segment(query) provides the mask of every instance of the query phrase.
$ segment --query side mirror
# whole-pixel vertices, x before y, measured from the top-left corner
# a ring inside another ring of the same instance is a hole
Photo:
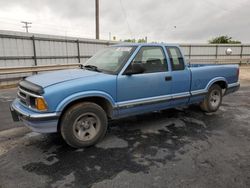
[[[131,65],[130,65],[128,69],[126,70],[124,74],[126,75],[139,74],[144,72],[145,70],[145,69],[141,63],[136,63]]]
[[[232,49],[231,48],[227,48],[225,52],[227,56],[228,55],[231,55],[232,53]]]

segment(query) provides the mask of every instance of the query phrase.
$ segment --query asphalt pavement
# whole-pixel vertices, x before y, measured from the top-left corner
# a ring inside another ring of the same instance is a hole
[[[13,89],[0,89],[0,131],[1,131],[16,127],[23,126],[21,123],[13,123],[11,116],[11,114],[9,110],[10,103],[13,101],[16,96],[17,90],[16,88],[11,88]]]
[[[186,187],[250,187],[250,81],[243,81],[241,89],[236,93],[224,97],[222,106],[217,112],[208,114],[201,111],[198,106],[174,109],[137,116],[110,122],[110,127],[107,135],[103,141],[95,146],[83,149],[73,149],[66,145],[59,134],[42,134],[34,133],[20,123],[13,123],[8,108],[10,102],[15,96],[16,89],[0,90],[0,188],[19,187],[93,187],[97,188],[104,187]]]

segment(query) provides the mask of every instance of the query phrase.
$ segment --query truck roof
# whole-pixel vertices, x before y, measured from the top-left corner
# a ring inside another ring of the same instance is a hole
[[[111,46],[161,46],[163,47],[168,46],[172,46],[179,47],[179,45],[177,44],[160,43],[134,43],[124,42],[126,43],[121,43],[113,45]]]

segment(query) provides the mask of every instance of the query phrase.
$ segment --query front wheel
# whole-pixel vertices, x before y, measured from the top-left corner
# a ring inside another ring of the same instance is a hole
[[[221,104],[222,100],[222,90],[220,86],[216,84],[215,84],[211,86],[206,96],[200,106],[202,110],[204,110],[206,112],[213,112],[217,111]]]
[[[67,143],[71,146],[77,148],[85,147],[93,145],[100,141],[105,135],[107,130],[107,117],[105,112],[98,104],[87,102],[83,102],[85,103],[80,103],[73,106],[66,111],[63,115],[60,128],[62,136]]]

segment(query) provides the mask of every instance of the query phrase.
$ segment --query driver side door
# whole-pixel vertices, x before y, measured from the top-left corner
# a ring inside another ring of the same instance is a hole
[[[163,109],[170,104],[171,94],[171,72],[168,71],[168,66],[166,60],[165,54],[163,48],[158,46],[147,46],[145,47],[141,47],[137,54],[123,74],[119,75],[117,79],[117,101],[119,112],[119,116],[125,116],[140,113]],[[141,63],[145,70],[143,73],[128,75],[126,75],[126,71],[132,66],[129,66],[136,63]]]

